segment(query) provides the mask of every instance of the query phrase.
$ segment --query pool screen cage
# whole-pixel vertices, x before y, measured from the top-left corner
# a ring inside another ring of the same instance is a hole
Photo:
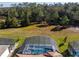
[[[56,51],[57,49],[56,42],[52,39],[47,36],[31,36],[33,37],[26,38],[26,39],[23,44],[20,48],[20,51],[19,49],[18,53],[27,54],[38,54],[45,53],[49,51]]]

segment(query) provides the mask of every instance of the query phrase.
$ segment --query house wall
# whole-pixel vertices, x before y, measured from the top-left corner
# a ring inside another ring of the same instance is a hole
[[[1,56],[0,57],[11,57],[15,52],[15,50],[18,44],[17,43],[14,45],[8,45],[5,49]]]
[[[9,45],[4,51],[2,55],[0,56],[3,57],[8,57],[8,56],[12,51],[13,53],[13,48],[14,46],[13,45]]]
[[[9,50],[8,47],[0,57],[7,57],[9,53]]]

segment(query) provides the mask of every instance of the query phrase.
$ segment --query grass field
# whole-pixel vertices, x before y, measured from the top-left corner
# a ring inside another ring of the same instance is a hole
[[[56,41],[58,46],[62,43],[65,37],[68,36],[67,38],[67,42],[63,45],[60,47],[59,46],[59,50],[61,53],[65,51],[68,47],[68,42],[75,40],[78,40],[79,38],[79,33],[78,32],[74,32],[70,30],[66,29],[65,29],[61,31],[59,31],[55,32],[50,30],[53,29],[55,26],[39,27],[37,27],[41,24],[34,24],[36,25],[26,26],[28,27],[16,28],[2,29],[0,31],[0,37],[3,38],[1,37],[9,38],[20,39],[19,43],[21,44],[23,42],[24,38],[31,36],[38,35],[48,35],[49,36]]]

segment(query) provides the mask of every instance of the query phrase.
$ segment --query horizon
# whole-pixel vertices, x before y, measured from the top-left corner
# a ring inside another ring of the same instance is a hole
[[[0,8],[2,4],[3,6],[1,7],[10,7],[11,4],[15,4],[24,3],[22,2],[0,2]],[[68,3],[79,3],[79,2],[27,2],[30,3],[36,3],[41,4],[45,3],[48,4],[59,3],[63,4]]]

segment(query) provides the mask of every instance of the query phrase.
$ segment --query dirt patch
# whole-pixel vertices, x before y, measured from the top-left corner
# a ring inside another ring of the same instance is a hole
[[[71,27],[66,30],[69,30],[75,32],[79,32],[79,28],[77,27]]]

